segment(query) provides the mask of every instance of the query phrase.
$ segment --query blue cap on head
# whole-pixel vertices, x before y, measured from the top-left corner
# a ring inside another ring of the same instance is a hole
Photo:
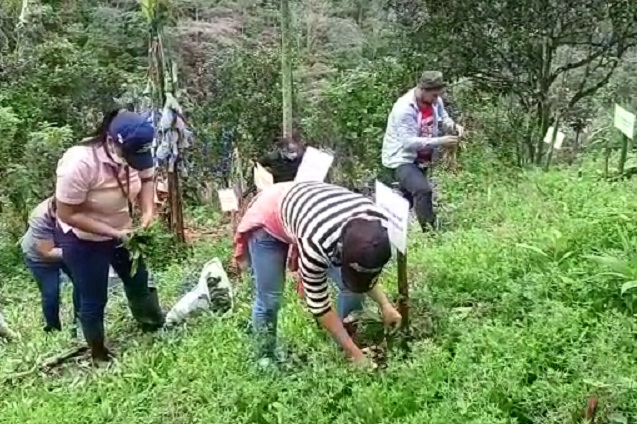
[[[155,130],[148,118],[136,113],[128,111],[122,111],[115,116],[110,125],[108,132],[116,144],[120,146],[127,162],[131,167],[137,170],[145,170],[153,167],[152,146],[152,142],[155,136]]]

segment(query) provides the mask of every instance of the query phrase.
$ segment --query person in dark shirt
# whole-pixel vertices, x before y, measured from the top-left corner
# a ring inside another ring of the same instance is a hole
[[[277,140],[275,150],[258,159],[258,163],[268,170],[272,174],[274,183],[293,181],[301,163],[305,149],[302,143],[294,136],[290,138],[286,137],[282,137]]]

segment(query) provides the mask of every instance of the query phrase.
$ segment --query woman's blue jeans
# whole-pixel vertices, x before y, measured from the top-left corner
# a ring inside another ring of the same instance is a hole
[[[95,344],[103,346],[104,338],[104,316],[108,293],[109,266],[112,266],[122,280],[131,311],[134,317],[141,325],[143,330],[155,330],[163,326],[164,317],[157,299],[156,289],[148,287],[148,272],[141,257],[136,272],[131,276],[132,264],[128,250],[123,247],[120,242],[115,240],[99,241],[81,240],[74,233],[70,232],[63,237],[61,242],[64,262],[71,271],[75,288],[80,297],[80,309],[79,314],[83,332],[87,342],[91,346]]]
[[[61,330],[62,327],[59,314],[60,304],[61,271],[70,277],[70,272],[62,262],[52,262],[34,261],[25,257],[27,267],[32,274],[37,284],[41,294],[42,308],[46,330]],[[79,307],[79,298],[78,291],[73,289],[74,318],[77,318]]]
[[[255,300],[253,308],[253,326],[259,340],[261,354],[271,355],[276,345],[276,337],[278,312],[281,306],[285,284],[287,256],[289,245],[278,240],[261,228],[252,232],[249,237],[248,246],[253,281],[255,289]],[[337,310],[339,318],[343,319],[352,312],[362,309],[365,295],[350,292],[343,284],[340,269],[332,266],[328,271],[328,276],[338,287]]]

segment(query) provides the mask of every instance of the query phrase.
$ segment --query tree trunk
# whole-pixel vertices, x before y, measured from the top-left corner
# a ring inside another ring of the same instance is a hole
[[[293,132],[293,107],[292,100],[293,86],[290,48],[291,44],[290,23],[290,13],[288,0],[281,0],[281,14],[282,44],[281,59],[282,73],[283,129],[283,137],[291,137]]]

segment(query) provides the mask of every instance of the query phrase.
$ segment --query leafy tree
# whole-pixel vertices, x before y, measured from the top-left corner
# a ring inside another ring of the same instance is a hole
[[[484,92],[515,95],[521,106],[528,112],[534,114],[537,131],[534,138],[526,138],[526,144],[529,156],[538,164],[544,154],[541,138],[557,114],[562,115],[607,84],[626,53],[637,44],[637,3],[629,0],[590,0],[576,1],[538,0],[520,1],[498,0],[471,2],[456,0],[427,0],[423,1],[393,0],[392,5],[416,49],[432,51],[444,58],[441,64],[450,76],[470,76],[478,88]],[[424,3],[425,7],[417,8]]]

